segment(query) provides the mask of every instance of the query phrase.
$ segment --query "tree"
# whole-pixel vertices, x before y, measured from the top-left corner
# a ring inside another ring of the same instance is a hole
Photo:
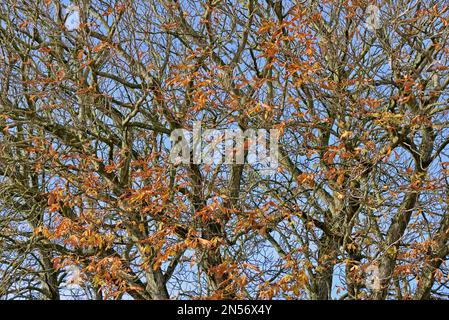
[[[113,1],[5,0],[0,5],[0,249],[0,296],[5,299],[54,299],[71,298],[116,299],[236,298],[247,299],[440,299],[449,295],[447,260],[449,254],[447,88],[449,83],[448,62],[448,1],[299,1],[127,0]],[[198,121],[203,129],[274,129],[280,132],[277,171],[267,175],[251,163],[246,139],[243,163],[172,163],[170,136],[176,129],[193,130]]]

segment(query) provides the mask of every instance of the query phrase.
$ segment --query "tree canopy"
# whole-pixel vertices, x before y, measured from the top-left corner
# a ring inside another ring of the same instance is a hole
[[[0,5],[0,299],[441,299],[448,298],[449,211],[448,48],[449,1],[289,0],[1,0]],[[196,121],[205,129],[278,130],[278,169],[268,175],[249,162],[245,151],[245,163],[172,163],[170,135],[177,129],[193,130]]]

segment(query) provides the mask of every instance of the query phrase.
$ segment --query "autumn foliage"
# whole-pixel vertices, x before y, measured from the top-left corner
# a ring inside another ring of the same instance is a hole
[[[449,276],[447,261],[449,250],[448,65],[449,1],[351,1],[221,0],[117,1],[4,0],[0,6],[0,297],[6,299],[419,299],[448,298]],[[170,132],[179,128],[191,130],[196,120],[205,128],[279,129],[279,169],[268,176],[250,164],[175,164],[170,162]],[[367,9],[371,4],[380,8],[380,26],[367,26]],[[370,284],[367,270],[374,270],[376,278]],[[74,28],[67,24],[68,18],[80,21]]]

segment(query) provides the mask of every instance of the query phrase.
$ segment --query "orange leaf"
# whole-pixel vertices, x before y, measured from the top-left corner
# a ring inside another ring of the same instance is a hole
[[[52,206],[56,201],[56,198],[54,194],[52,193],[50,193],[48,199],[47,204],[48,206]]]

